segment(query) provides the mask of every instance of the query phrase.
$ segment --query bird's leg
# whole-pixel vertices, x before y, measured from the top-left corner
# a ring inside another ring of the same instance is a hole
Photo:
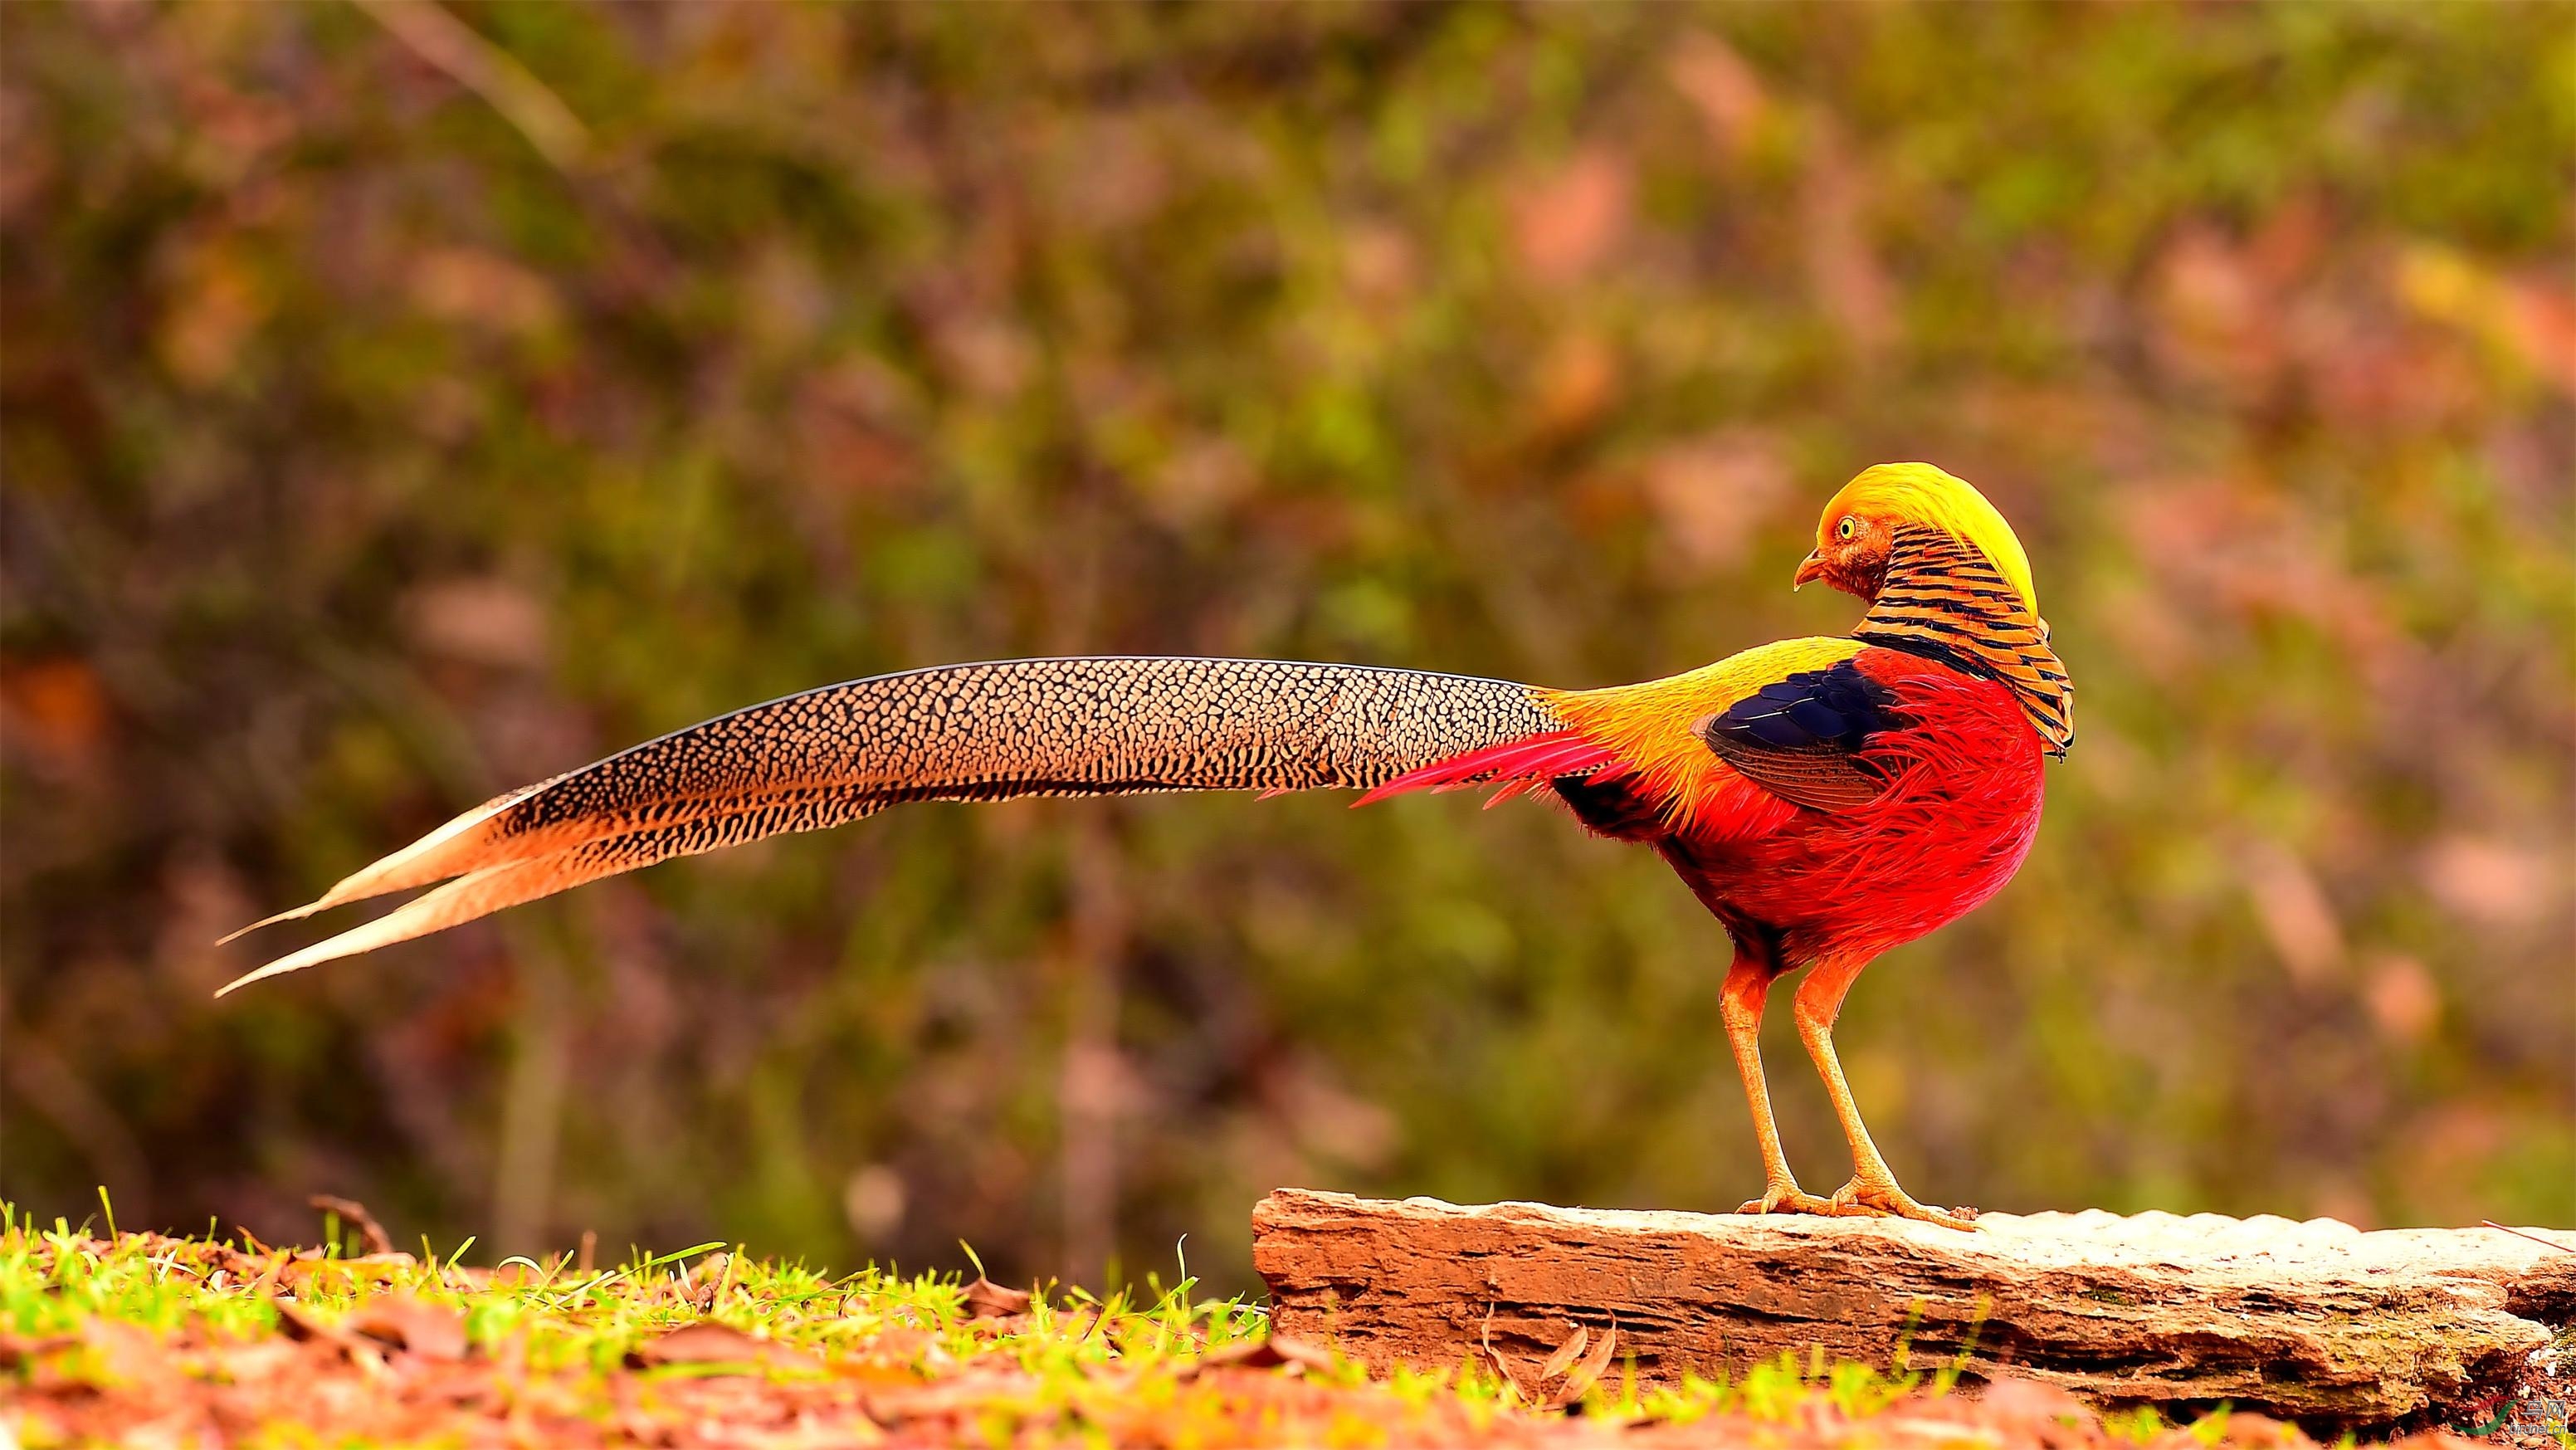
[[[1796,992],[1792,1010],[1798,1031],[1824,1082],[1853,1154],[1855,1176],[1831,1197],[1831,1211],[1841,1214],[1903,1217],[1969,1230],[1974,1210],[1945,1211],[1927,1207],[1904,1192],[1871,1139],[1843,1074],[1831,1038],[1831,1029],[1851,983],[1870,960],[1865,958],[1824,960],[1814,966]]]
[[[1766,1080],[1759,1054],[1759,1033],[1769,984],[1776,972],[1775,965],[1739,951],[1723,985],[1721,1005],[1723,1022],[1748,1102],[1764,1164],[1765,1194],[1740,1206],[1740,1213],[1800,1212],[1831,1213],[1832,1204],[1800,1189],[1785,1159],[1768,1096]]]

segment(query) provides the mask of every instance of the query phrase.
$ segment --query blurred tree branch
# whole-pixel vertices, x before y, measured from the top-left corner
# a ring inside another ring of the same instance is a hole
[[[591,141],[589,130],[553,91],[514,57],[489,42],[433,0],[351,0],[420,57],[484,99],[553,165],[569,174],[579,171],[589,160]]]

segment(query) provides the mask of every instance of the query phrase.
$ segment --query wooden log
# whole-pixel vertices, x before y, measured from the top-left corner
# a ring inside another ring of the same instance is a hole
[[[1712,1378],[1790,1353],[1928,1370],[1956,1362],[1972,1380],[2008,1370],[2107,1405],[2231,1403],[2328,1426],[2365,1426],[2454,1411],[2511,1388],[2558,1329],[2576,1319],[2576,1232],[2532,1230],[2569,1250],[2493,1229],[2360,1231],[2334,1220],[2089,1213],[1985,1216],[1975,1233],[1891,1220],[1582,1210],[1513,1203],[1468,1208],[1420,1198],[1396,1202],[1283,1188],[1254,1211],[1254,1264],[1269,1286],[1276,1332],[1332,1343],[1375,1369],[1451,1367],[1495,1353],[1523,1379],[1578,1326],[1615,1328],[1642,1384],[1675,1385],[1689,1372]]]

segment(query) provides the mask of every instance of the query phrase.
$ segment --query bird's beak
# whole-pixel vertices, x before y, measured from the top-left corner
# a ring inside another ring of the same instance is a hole
[[[1802,587],[1823,577],[1826,570],[1826,564],[1820,552],[1811,551],[1800,564],[1793,579],[1793,592]]]

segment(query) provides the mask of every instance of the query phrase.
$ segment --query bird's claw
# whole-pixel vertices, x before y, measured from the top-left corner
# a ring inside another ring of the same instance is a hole
[[[1826,1211],[1838,1216],[1895,1217],[1927,1222],[1965,1231],[1974,1231],[1977,1210],[1968,1206],[1941,1211],[1918,1202],[1892,1181],[1876,1182],[1855,1178],[1833,1193]]]
[[[1830,1201],[1802,1190],[1794,1181],[1770,1184],[1761,1198],[1744,1202],[1736,1212],[1743,1214],[1799,1213],[1831,1216],[1836,1211]]]

